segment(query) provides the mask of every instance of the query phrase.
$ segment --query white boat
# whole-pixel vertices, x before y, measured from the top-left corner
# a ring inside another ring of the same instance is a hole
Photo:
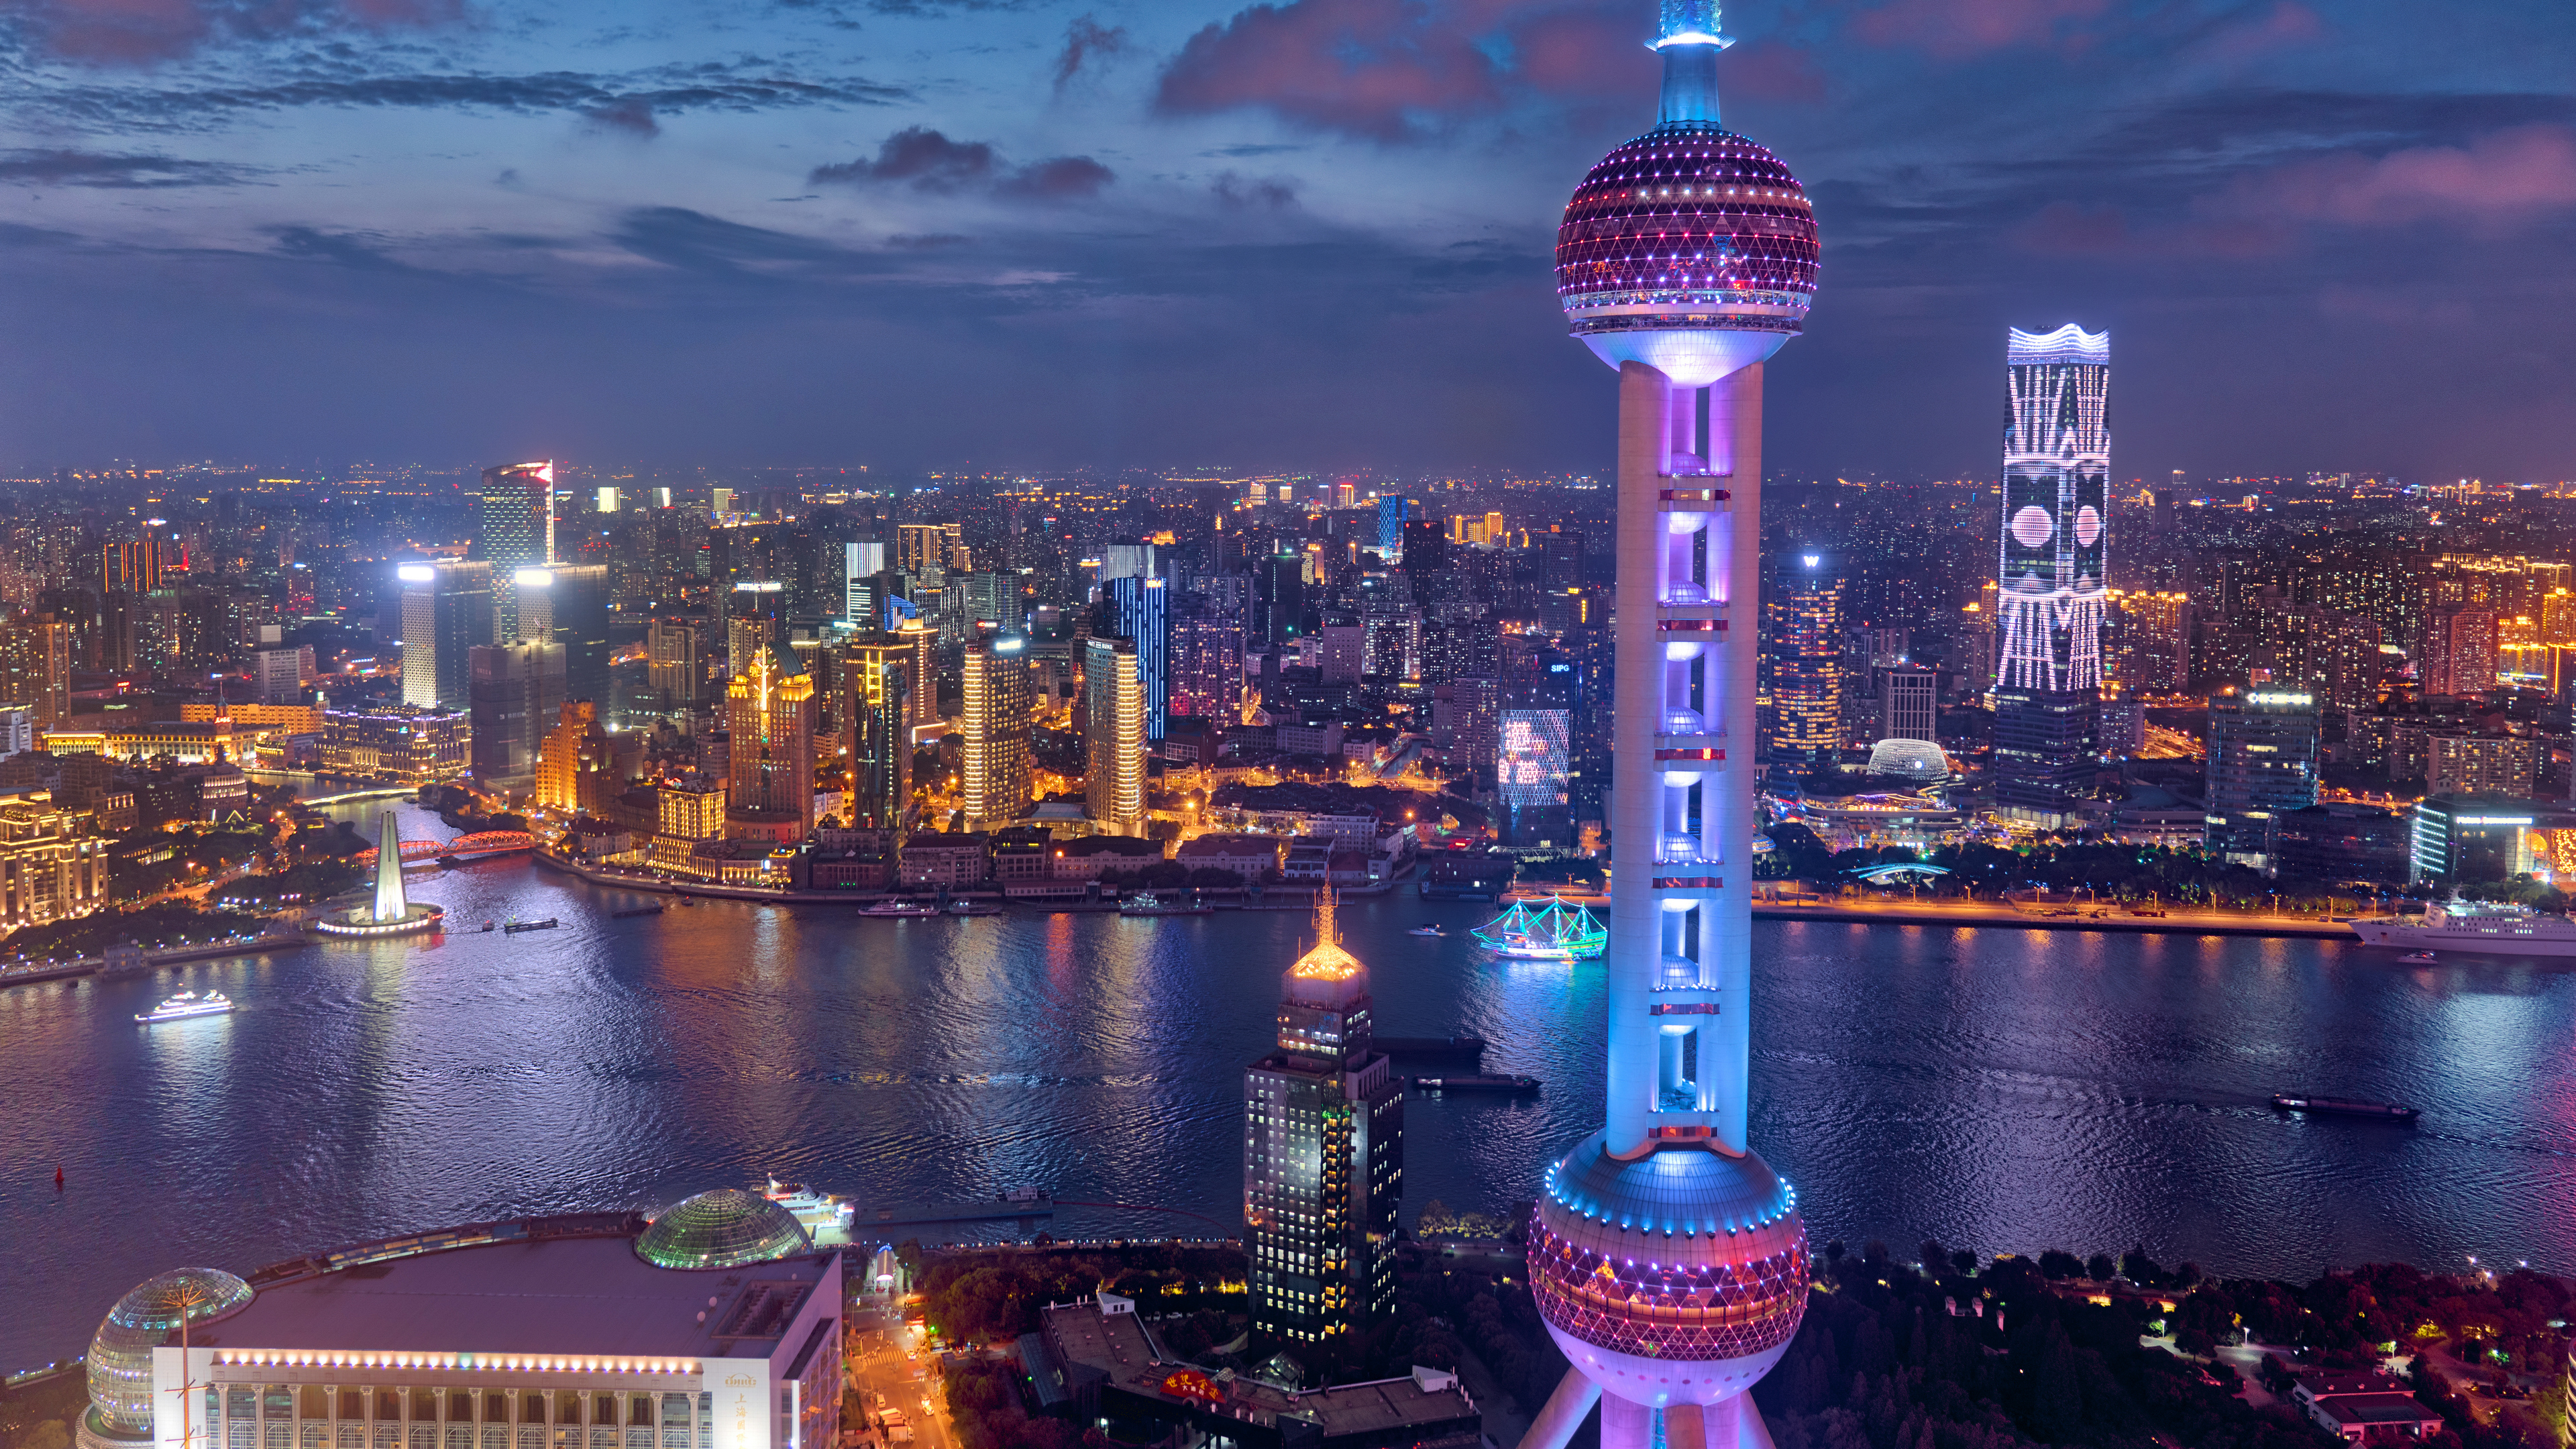
[[[1430,938],[1444,938],[1446,934],[1445,930],[1437,924],[1426,923],[1406,931],[1411,936]]]
[[[943,914],[938,906],[927,902],[889,900],[875,903],[857,913],[867,917],[892,918],[933,918]]]
[[[769,1175],[762,1195],[786,1208],[810,1231],[826,1229],[847,1229],[854,1214],[854,1205],[841,1198],[798,1183],[784,1183]]]
[[[135,1015],[136,1022],[147,1024],[226,1014],[234,1010],[234,1004],[221,992],[210,989],[201,996],[191,991],[183,991],[165,1000],[152,1013]]]
[[[2513,904],[2453,902],[2429,906],[2419,925],[2397,918],[2354,921],[2351,928],[2364,944],[2420,951],[2443,950],[2540,957],[2576,957],[2576,921]]]

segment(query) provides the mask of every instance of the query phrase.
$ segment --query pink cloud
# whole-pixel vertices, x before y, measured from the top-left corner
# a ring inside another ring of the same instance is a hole
[[[1862,40],[1882,46],[1911,45],[1943,59],[1957,59],[1999,49],[2081,43],[2080,24],[2103,15],[2110,0],[1898,0],[1859,16],[1852,29]]]
[[[275,0],[250,6],[221,0],[0,0],[0,20],[19,19],[40,47],[57,58],[93,64],[144,65],[183,56],[222,37],[278,34],[305,27],[328,30],[351,27],[374,30],[436,27],[465,19],[463,0]]]
[[[2395,225],[2441,218],[2488,230],[2509,227],[2546,213],[2576,208],[2576,133],[2557,125],[2535,125],[2491,133],[2462,148],[2431,147],[2402,150],[2376,158],[2347,154],[2300,163],[2240,182],[2217,205],[2219,211],[2360,226]]]
[[[2311,44],[2325,37],[2327,26],[2313,10],[2295,0],[2276,0],[2272,8],[2256,21],[2220,32],[2210,44],[2219,56],[2234,59]]]
[[[1428,118],[1491,108],[1500,98],[1498,67],[1457,25],[1416,0],[1291,0],[1284,5],[1258,4],[1194,34],[1162,77],[1155,107],[1170,114],[1206,114],[1243,106],[1267,107],[1296,122],[1393,140],[1406,139]]]

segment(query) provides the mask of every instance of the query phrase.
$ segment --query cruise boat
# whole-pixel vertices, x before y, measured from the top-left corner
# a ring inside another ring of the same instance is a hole
[[[2540,957],[2576,957],[2576,922],[2564,916],[2537,912],[2515,904],[2452,902],[2429,906],[2420,925],[2393,918],[2354,921],[2351,928],[2364,944],[2418,951],[2443,950]]]
[[[153,1012],[134,1015],[137,1022],[147,1024],[226,1014],[234,1010],[234,1004],[219,991],[210,989],[202,995],[189,991],[183,991],[165,1000]]]
[[[1582,905],[1551,897],[1535,911],[1527,900],[1515,901],[1504,914],[1471,932],[1481,945],[1507,958],[1572,962],[1598,958],[1607,947],[1608,930]]]
[[[1152,892],[1144,892],[1128,899],[1119,906],[1119,915],[1130,917],[1148,917],[1213,914],[1213,907],[1207,905],[1164,901]]]
[[[942,912],[935,903],[901,900],[887,900],[875,903],[858,912],[860,916],[886,918],[928,918],[941,916]]]
[[[766,1176],[763,1196],[789,1210],[810,1233],[818,1236],[826,1229],[846,1234],[855,1212],[854,1205],[843,1199],[799,1183],[783,1183],[773,1176]]]

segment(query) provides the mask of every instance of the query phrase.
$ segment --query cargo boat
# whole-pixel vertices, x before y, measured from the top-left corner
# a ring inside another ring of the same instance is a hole
[[[1464,1074],[1440,1076],[1416,1076],[1411,1079],[1412,1086],[1419,1090],[1442,1092],[1472,1092],[1523,1095],[1537,1092],[1542,1084],[1537,1078],[1516,1074]]]
[[[559,924],[558,919],[549,917],[536,921],[510,921],[503,926],[504,933],[513,934],[557,928]]]
[[[2348,1116],[2374,1120],[2412,1123],[2419,1115],[2418,1110],[2410,1106],[2299,1094],[2277,1093],[2270,1099],[2275,1109],[2310,1114]]]
[[[612,918],[628,918],[663,915],[666,911],[666,905],[657,903],[649,905],[624,908],[610,912]]]

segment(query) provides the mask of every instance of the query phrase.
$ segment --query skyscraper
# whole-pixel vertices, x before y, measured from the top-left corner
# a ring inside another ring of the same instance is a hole
[[[842,545],[843,615],[854,628],[865,630],[881,629],[886,625],[882,575],[890,568],[890,549],[883,541],[847,541]]]
[[[1763,602],[1771,710],[1768,753],[1773,762],[1828,765],[1839,760],[1845,671],[1842,651],[1841,578],[1824,568],[1821,554],[1799,553],[1775,569]]]
[[[2316,804],[2321,730],[2314,697],[2304,689],[2258,687],[2238,693],[2212,695],[2208,705],[2204,849],[2230,862],[2250,865],[2269,873],[2276,869],[2281,814]]]
[[[1755,774],[1741,753],[1755,732],[1763,362],[1800,329],[1817,281],[1817,235],[1801,185],[1768,150],[1720,125],[1715,75],[1723,38],[1715,0],[1665,0],[1656,46],[1665,67],[1658,126],[1597,163],[1565,209],[1557,246],[1559,292],[1573,333],[1619,373],[1615,759],[1608,809],[1619,870],[1607,954],[1606,1124],[1549,1170],[1530,1229],[1529,1282],[1545,1325],[1574,1365],[1523,1442],[1523,1449],[1561,1449],[1598,1399],[1601,1449],[1756,1449],[1770,1440],[1744,1391],[1784,1354],[1803,1314],[1811,1272],[1796,1196],[1748,1147],[1750,904]]]
[[[2418,673],[2426,696],[2477,696],[2496,688],[2499,663],[2497,613],[2486,607],[2454,606],[2435,609],[2425,624],[2418,652]]]
[[[488,784],[534,777],[543,733],[555,722],[564,699],[564,652],[560,644],[525,642],[501,645],[477,645],[470,650],[469,711],[473,767],[478,780]]]
[[[1275,1050],[1250,1065],[1245,1074],[1244,1214],[1248,1232],[1250,1318],[1254,1335],[1277,1343],[1323,1346],[1392,1311],[1395,1291],[1395,1248],[1402,1165],[1403,1090],[1386,1057],[1374,1049],[1368,969],[1339,943],[1328,886],[1316,901],[1316,943],[1283,974]]]
[[[467,557],[489,563],[493,610],[493,642],[508,644],[522,639],[518,607],[518,576],[521,569],[544,569],[555,560],[554,465],[547,461],[488,468],[483,475],[476,532]]]
[[[2011,328],[2008,335],[2008,408],[1999,548],[1998,632],[2000,644],[1992,760],[1996,805],[2007,812],[2045,825],[2064,821],[2091,760],[2093,705],[2102,682],[2100,638],[2104,614],[2108,451],[2107,411],[2108,333],[2088,333],[2071,323],[2043,335]]]
[[[1009,825],[1032,800],[1031,746],[1032,700],[1026,638],[1017,632],[991,631],[968,643],[963,662],[963,687],[961,807],[967,831],[982,831]]]
[[[58,728],[69,718],[70,626],[50,612],[19,617],[0,625],[0,702],[27,707],[30,725],[39,730]]]
[[[707,623],[701,619],[655,617],[648,624],[648,687],[655,712],[687,715],[704,697],[708,667],[705,656]]]
[[[735,675],[727,689],[726,720],[730,741],[727,769],[727,832],[757,838],[799,841],[811,833],[814,825],[814,685],[810,675],[777,676],[765,654],[756,658],[751,670]]]
[[[1106,592],[1114,614],[1114,633],[1134,642],[1144,701],[1146,740],[1159,743],[1167,732],[1171,683],[1171,591],[1158,576],[1128,576],[1111,581]]]
[[[612,758],[608,738],[600,722],[600,709],[596,701],[567,699],[558,707],[557,720],[540,747],[533,797],[536,807],[567,813],[596,809],[602,794],[601,779]]]
[[[403,704],[462,709],[470,703],[470,649],[493,641],[491,566],[488,562],[447,561],[397,566],[400,607]]]
[[[545,571],[551,626],[549,639],[563,648],[567,698],[593,700],[605,711],[610,707],[612,650],[609,637],[613,586],[609,564],[557,565]]]
[[[846,822],[852,828],[890,830],[906,829],[910,821],[912,744],[909,726],[909,696],[918,687],[913,674],[915,651],[911,642],[893,634],[862,634],[846,646],[842,675],[847,701],[843,725],[850,778],[850,805]]]
[[[1100,830],[1134,836],[1143,833],[1147,708],[1136,640],[1095,637],[1084,642],[1084,665],[1086,776],[1086,813]]]

